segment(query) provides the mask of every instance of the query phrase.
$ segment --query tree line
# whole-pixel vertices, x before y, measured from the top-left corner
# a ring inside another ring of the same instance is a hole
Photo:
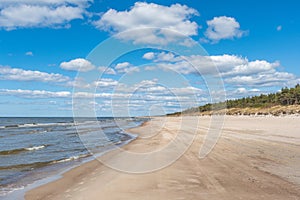
[[[262,94],[258,96],[246,97],[239,99],[232,100],[228,100],[224,102],[221,102],[212,104],[208,104],[201,106],[193,108],[188,109],[182,112],[174,113],[175,114],[187,113],[202,112],[214,110],[219,110],[227,108],[227,109],[234,108],[269,108],[275,106],[282,105],[280,106],[296,105],[300,105],[300,86],[298,83],[295,87],[291,88],[286,88],[288,87],[282,88],[280,92],[267,94]]]

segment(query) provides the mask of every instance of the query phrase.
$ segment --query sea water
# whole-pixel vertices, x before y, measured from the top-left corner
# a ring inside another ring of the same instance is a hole
[[[80,163],[90,158],[91,155],[103,152],[126,143],[134,138],[135,136],[125,132],[125,129],[137,126],[147,120],[143,118],[82,118],[74,120],[73,118],[27,118],[0,118],[0,199],[5,197],[13,191],[23,189],[28,185],[37,182],[58,172]]]

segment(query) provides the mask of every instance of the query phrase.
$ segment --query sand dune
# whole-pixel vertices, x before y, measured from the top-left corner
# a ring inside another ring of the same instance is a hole
[[[120,149],[106,154],[100,159],[104,164],[97,160],[84,164],[64,174],[63,178],[29,191],[26,195],[26,200],[43,199],[85,199],[89,200],[98,199],[112,200],[129,199],[195,199],[199,200],[206,199],[300,199],[300,117],[240,117],[226,116],[221,136],[212,151],[203,159],[199,159],[199,148],[208,141],[207,134],[210,128],[211,117],[193,117],[182,117],[155,118],[142,126],[128,131],[139,134],[139,138]],[[176,159],[178,152],[183,151],[188,148],[180,158]],[[144,157],[136,157],[131,155],[139,155],[145,152]],[[142,173],[143,171],[149,171],[160,168],[154,172]],[[188,144],[192,139],[191,146],[184,144]],[[148,152],[161,152],[150,154]],[[136,171],[140,173],[127,173]]]

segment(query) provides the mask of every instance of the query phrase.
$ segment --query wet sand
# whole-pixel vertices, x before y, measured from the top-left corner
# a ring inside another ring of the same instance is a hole
[[[213,199],[231,199],[245,199],[249,200],[266,199],[300,199],[300,117],[289,116],[285,117],[266,117],[226,116],[222,130],[222,134],[212,151],[205,158],[199,159],[199,148],[208,141],[207,134],[210,127],[211,117],[204,116],[199,118],[195,117],[176,117],[154,118],[142,126],[129,130],[129,132],[139,134],[138,138],[121,149],[110,152],[101,157],[101,161],[105,161],[106,165],[97,160],[86,163],[65,173],[61,179],[36,188],[26,193],[25,198],[29,200],[44,199],[84,199],[91,200],[98,199],[113,200],[156,199]],[[140,172],[150,170],[158,167],[170,158],[176,158],[177,152],[192,138],[193,142],[184,154],[169,165],[153,172],[143,173],[128,173],[123,170]],[[125,157],[123,152],[138,153],[161,152],[171,143],[175,145],[169,147],[166,154],[158,154],[153,157],[146,156],[142,159],[136,160],[132,157]],[[113,169],[106,164],[113,166],[119,169]],[[181,142],[175,141],[179,137]]]

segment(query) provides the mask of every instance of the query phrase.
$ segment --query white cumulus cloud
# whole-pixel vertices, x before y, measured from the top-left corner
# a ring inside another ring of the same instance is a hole
[[[124,63],[119,63],[115,66],[115,70],[119,73],[131,73],[138,72],[141,70],[138,67],[134,66],[128,62],[122,62]]]
[[[154,3],[137,2],[129,9],[131,10],[119,11],[111,9],[104,13],[99,20],[94,22],[94,24],[97,28],[114,33],[118,33],[129,30],[135,29],[135,32],[124,33],[118,36],[121,39],[132,41],[138,44],[165,44],[177,41],[182,40],[182,34],[186,36],[192,36],[197,35],[199,27],[197,23],[191,20],[192,17],[200,14],[195,9],[187,7],[186,5],[175,4],[168,6],[159,5]],[[189,41],[184,40],[180,42],[184,45],[191,45]],[[147,28],[154,28],[152,29],[145,29]]]
[[[97,87],[100,87],[100,89],[113,87],[118,85],[118,81],[111,79],[105,78],[103,78],[99,80],[94,82],[93,85]]]
[[[5,89],[1,89],[0,92],[1,95],[8,95],[20,97],[27,98],[66,98],[71,97],[71,93],[68,91],[62,91],[56,92],[41,90],[25,90],[19,89],[13,90]]]
[[[69,27],[69,22],[75,19],[83,19],[86,13],[87,13],[86,8],[91,1],[75,0],[32,0],[28,1],[22,0],[2,0],[0,3],[0,27],[7,30],[11,30],[19,28],[47,27]]]
[[[4,80],[23,81],[31,81],[48,82],[52,82],[56,83],[69,81],[70,79],[69,77],[54,73],[49,73],[37,71],[27,70],[17,68],[13,68],[6,66],[0,66],[0,80]]]
[[[76,71],[85,72],[90,71],[96,68],[91,62],[85,59],[81,58],[77,58],[67,62],[62,62],[60,65],[61,68],[67,70]]]
[[[115,70],[109,67],[100,66],[99,68],[98,66],[98,70],[102,73],[104,74],[115,75],[116,74]]]
[[[249,60],[245,57],[225,54],[223,55],[205,56],[199,55],[181,56],[177,56],[171,53],[161,52],[163,53],[154,53],[152,60],[157,63],[151,66],[147,66],[145,70],[153,70],[160,69],[170,71],[175,71],[178,73],[182,74],[219,75],[224,79],[225,83],[231,84],[233,86],[259,86],[257,87],[266,86],[293,86],[299,82],[299,77],[291,73],[279,71],[278,68],[281,66],[279,61],[271,62],[264,60]]]
[[[295,75],[287,72],[276,72],[272,73],[254,74],[247,76],[237,76],[224,80],[228,83],[238,86],[263,86],[267,87],[276,86],[285,86],[290,85],[288,86],[293,86],[293,83],[299,81]]]
[[[145,53],[143,56],[143,58],[147,60],[151,60],[154,59],[155,55],[153,52],[147,52],[149,53]]]
[[[208,28],[207,29],[205,33],[206,37],[213,42],[217,42],[223,39],[230,39],[239,38],[246,34],[247,32],[240,29],[240,25],[239,22],[237,22],[235,18],[231,17],[223,16],[219,17],[215,17],[211,20],[207,21]]]

